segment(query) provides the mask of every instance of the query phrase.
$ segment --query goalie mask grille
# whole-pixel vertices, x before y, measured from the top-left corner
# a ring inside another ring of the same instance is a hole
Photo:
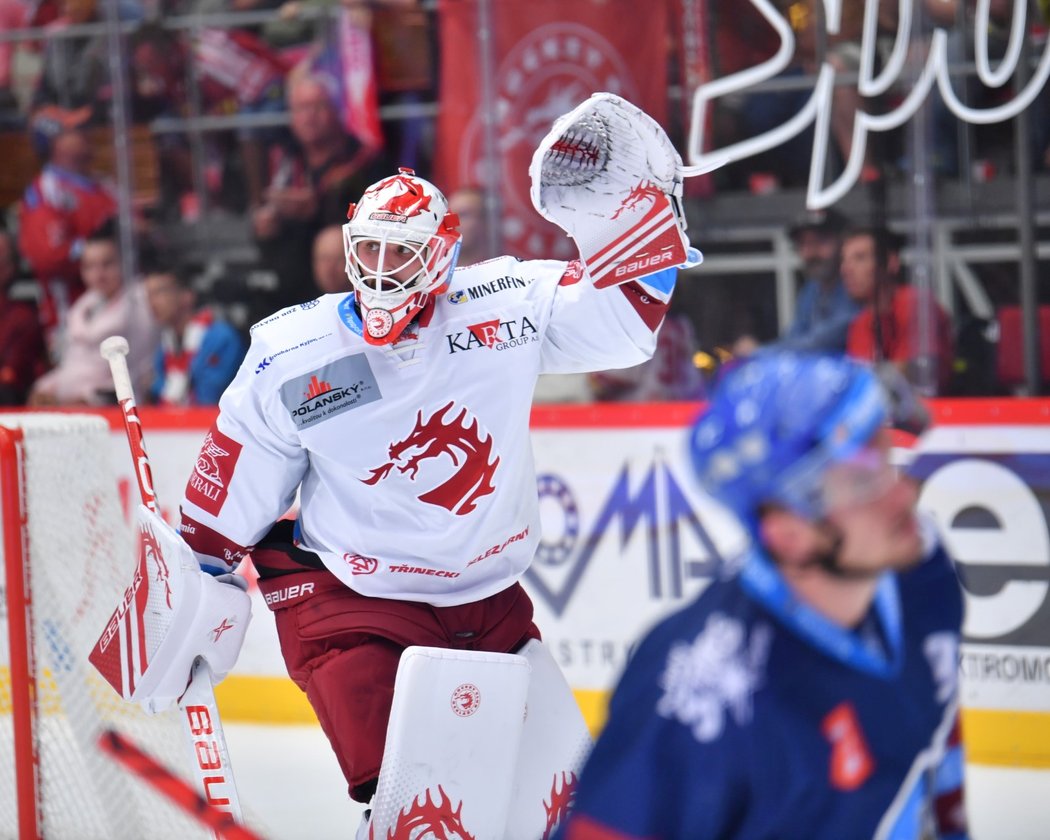
[[[550,148],[544,155],[541,170],[541,180],[544,185],[565,186],[578,186],[587,184],[605,170],[608,163],[611,138],[608,123],[596,114],[587,114],[572,124]]]

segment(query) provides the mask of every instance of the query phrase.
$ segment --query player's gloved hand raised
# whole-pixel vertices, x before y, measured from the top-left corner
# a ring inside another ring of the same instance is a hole
[[[696,266],[703,257],[688,241],[681,199],[685,171],[680,157],[661,126],[639,108],[612,93],[596,93],[578,107],[558,119],[533,155],[530,170],[532,202],[540,214],[567,232],[576,243],[587,272],[597,288],[616,285],[669,268]]]

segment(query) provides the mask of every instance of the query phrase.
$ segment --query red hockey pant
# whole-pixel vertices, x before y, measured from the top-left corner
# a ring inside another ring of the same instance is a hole
[[[403,648],[419,645],[492,652],[512,652],[540,634],[534,624],[532,603],[520,583],[479,602],[444,608],[420,603],[367,597],[352,591],[327,570],[284,571],[292,561],[287,553],[256,549],[252,556],[262,576],[260,585],[274,613],[282,652],[290,677],[304,690],[333,749],[355,800],[367,802],[374,792],[381,765],[396,673]],[[270,576],[277,567],[279,576]]]

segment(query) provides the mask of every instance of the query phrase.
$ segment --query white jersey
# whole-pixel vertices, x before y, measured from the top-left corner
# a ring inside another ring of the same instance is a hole
[[[637,365],[651,355],[676,274],[674,269],[614,288],[597,291],[576,262],[524,261],[504,257],[456,270],[447,292],[437,296],[394,346],[367,345],[351,295],[330,295],[280,312],[254,325],[247,358],[219,403],[220,414],[205,441],[183,500],[183,535],[210,571],[229,570],[292,506],[299,490],[298,547],[317,554],[333,574],[360,594],[449,606],[483,599],[513,584],[530,564],[540,537],[540,517],[529,430],[532,393],[539,374],[589,371]]]

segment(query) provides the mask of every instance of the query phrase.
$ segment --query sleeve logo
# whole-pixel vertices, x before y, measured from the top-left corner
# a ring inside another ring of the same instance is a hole
[[[204,441],[188,483],[186,493],[188,500],[213,516],[218,515],[225,501],[230,483],[242,448],[241,444],[221,433],[213,426]]]

